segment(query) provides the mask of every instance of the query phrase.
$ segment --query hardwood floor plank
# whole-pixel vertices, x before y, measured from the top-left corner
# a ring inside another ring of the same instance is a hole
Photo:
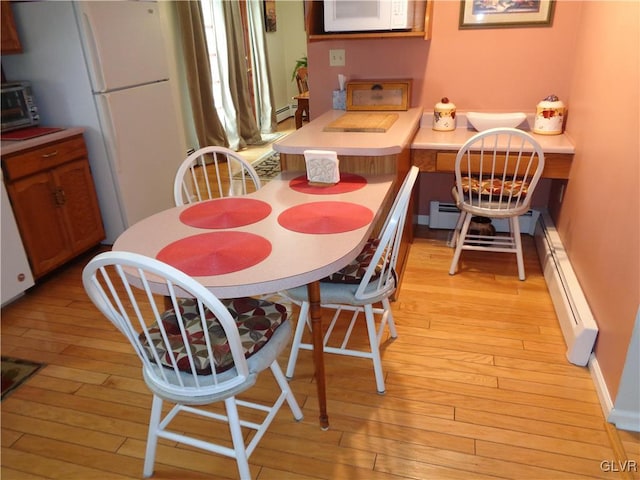
[[[18,471],[10,468],[2,467],[0,470],[0,476],[5,480],[43,480],[47,478],[42,476],[29,474],[25,472]]]
[[[27,450],[23,452],[20,448],[22,444],[15,448],[8,449],[2,448],[2,461],[3,465],[11,465],[12,469],[22,472],[24,472],[28,475],[34,475],[49,479],[64,480],[85,480],[90,479],[113,480],[130,480],[138,477],[131,477],[124,475],[102,471],[95,468],[87,467],[79,464],[79,459],[76,457],[69,459],[69,461],[59,460],[57,455],[49,457],[31,453]],[[56,450],[62,457],[67,449],[64,445],[58,444]],[[30,439],[25,439],[24,444]]]
[[[611,478],[611,474],[604,472],[600,467],[601,460],[597,459],[587,459],[558,454],[551,452],[543,452],[538,450],[488,442],[477,441],[477,454],[482,456],[509,461],[516,459],[518,463],[529,465],[534,465],[547,469],[566,472],[564,473],[577,476],[586,476],[590,478]]]
[[[456,421],[488,426],[532,434],[576,441],[598,445],[606,445],[608,441],[606,433],[601,430],[563,424],[558,424],[553,422],[520,417],[516,417],[463,408],[456,408],[455,415]]]
[[[376,465],[377,470],[405,473],[410,478],[420,479],[427,478],[474,478],[499,478],[522,479],[526,478],[537,479],[571,479],[576,478],[575,474],[568,474],[561,471],[551,470],[509,460],[505,461],[482,456],[431,448],[406,442],[396,441],[390,442],[383,438],[357,434],[345,436],[345,445],[358,445],[363,449],[385,452],[379,456]]]
[[[76,477],[86,479],[93,478],[97,479],[108,478],[140,478],[141,466],[138,461],[114,453],[93,448],[89,442],[85,445],[71,442],[66,442],[62,439],[55,439],[34,435],[27,435],[16,445],[16,449],[33,457],[43,459],[48,463],[58,462],[58,464],[48,478],[73,478],[64,476],[57,477],[57,469],[62,465],[73,465],[81,471],[85,472],[83,477]]]
[[[97,450],[114,451],[121,445],[124,440],[123,436],[79,428],[68,424],[45,420],[41,420],[34,416],[28,416],[15,414],[3,411],[2,418],[3,427],[27,434],[38,435],[59,440],[68,441],[71,443],[90,444]],[[15,443],[20,443],[22,439]]]

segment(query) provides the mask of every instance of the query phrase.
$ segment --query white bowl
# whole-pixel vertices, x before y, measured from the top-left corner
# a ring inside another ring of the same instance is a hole
[[[526,114],[521,112],[513,113],[489,113],[467,112],[466,116],[469,123],[478,131],[483,131],[491,128],[506,127],[512,127],[514,128],[521,124],[526,118]]]

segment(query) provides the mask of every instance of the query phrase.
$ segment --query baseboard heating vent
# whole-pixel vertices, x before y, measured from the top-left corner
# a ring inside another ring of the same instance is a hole
[[[292,116],[293,116],[291,104],[276,110],[276,121],[279,122],[283,121]]]
[[[454,229],[456,225],[459,215],[459,211],[455,204],[436,201],[432,201],[430,204],[429,227],[433,229]],[[526,233],[530,235],[534,235],[535,229],[540,213],[535,210],[530,210],[519,217],[521,233]],[[492,219],[492,223],[498,232],[509,232],[508,220],[504,219]]]
[[[540,261],[544,275],[567,347],[567,358],[572,363],[583,366],[587,365],[591,353],[593,349],[598,332],[598,328],[564,248],[559,236],[551,219],[547,213],[543,212],[539,220],[534,237]]]

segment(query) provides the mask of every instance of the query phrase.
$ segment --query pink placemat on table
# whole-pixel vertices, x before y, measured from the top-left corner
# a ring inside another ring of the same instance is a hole
[[[359,175],[347,173],[340,173],[340,182],[334,185],[328,186],[316,186],[310,185],[306,175],[299,176],[291,180],[289,185],[292,189],[302,193],[315,194],[321,195],[346,193],[354,191],[364,187],[367,183],[367,180],[363,177]]]
[[[168,245],[157,254],[156,258],[192,276],[207,276],[224,274],[246,269],[260,262],[269,256],[272,250],[271,242],[261,236],[246,232],[224,231],[226,232],[211,232],[196,235],[179,240]]]
[[[271,207],[268,203],[258,200],[246,198],[223,198],[200,202],[185,210],[180,215],[181,222],[187,225],[199,228],[217,229],[238,227],[248,225],[259,221],[267,217],[271,212]]]
[[[314,234],[329,234],[346,232],[360,228],[369,224],[373,218],[373,212],[366,207],[354,203],[328,201],[324,202],[312,202],[292,207],[282,212],[278,217],[278,221],[281,226],[289,230],[301,233]]]

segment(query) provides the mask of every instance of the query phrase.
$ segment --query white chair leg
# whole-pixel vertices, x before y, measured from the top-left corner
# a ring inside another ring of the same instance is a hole
[[[302,337],[307,321],[310,306],[308,302],[303,302],[300,307],[300,312],[297,323],[287,367],[286,373],[286,377],[290,379],[293,378],[294,373]]]
[[[391,304],[387,298],[382,300],[383,307],[387,313],[387,323],[389,330],[391,338],[395,339],[398,336],[397,333],[393,316],[391,308]]]
[[[364,306],[364,310],[372,357],[376,382],[376,388],[379,394],[385,394],[385,386],[379,347],[373,310],[373,306],[369,304]]]
[[[464,217],[463,220],[462,227],[456,242],[456,246],[449,272],[450,275],[454,275],[456,271],[458,262],[461,254],[462,249],[464,245],[467,233],[472,216],[466,212],[461,212],[461,218]]]
[[[163,400],[155,394],[153,397],[149,423],[147,441],[143,471],[143,476],[147,478],[153,475],[154,466],[156,451],[158,440],[158,430],[161,418]]]
[[[451,239],[450,244],[449,242],[448,246],[455,248],[457,245],[459,238],[463,220],[465,216],[465,212],[461,211],[460,212]]]
[[[293,394],[288,382],[276,360],[270,366],[272,373],[282,392],[286,394],[286,400],[291,410],[296,421],[299,421],[303,419],[303,415],[301,410]]]
[[[238,471],[242,480],[249,480],[251,477],[246,449],[240,425],[240,421],[235,401],[235,397],[230,397],[225,400],[225,404],[229,427],[233,443]]]
[[[511,231],[515,244],[519,278],[522,282],[526,279],[524,266],[522,245],[520,229],[519,224],[519,219],[516,215],[516,217],[511,217],[510,220]]]

